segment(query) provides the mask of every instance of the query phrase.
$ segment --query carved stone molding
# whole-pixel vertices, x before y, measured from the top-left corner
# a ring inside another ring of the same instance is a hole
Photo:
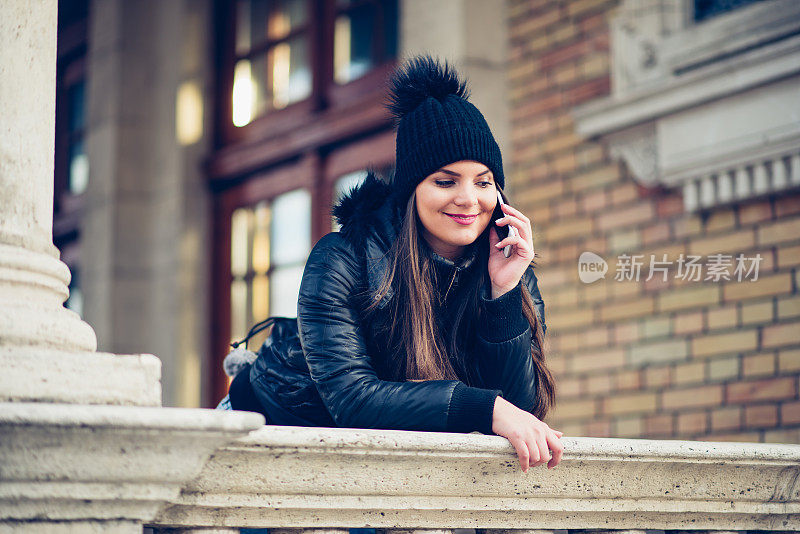
[[[635,178],[646,186],[662,185],[684,190],[686,211],[694,211],[796,188],[794,158],[800,151],[800,123],[789,110],[796,110],[800,95],[800,3],[784,0],[760,2],[693,25],[687,10],[692,2],[678,0],[642,2],[624,1],[612,22],[612,96],[573,109],[579,134],[607,141],[612,155],[625,161]]]

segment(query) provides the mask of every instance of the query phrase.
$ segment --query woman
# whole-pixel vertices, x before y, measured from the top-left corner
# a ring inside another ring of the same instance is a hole
[[[562,457],[561,433],[540,421],[554,402],[554,385],[541,351],[544,332],[544,307],[531,265],[534,255],[530,220],[514,207],[502,206],[503,218],[491,223],[504,180],[500,151],[483,116],[467,99],[466,86],[447,64],[442,65],[428,56],[409,60],[393,77],[389,107],[397,123],[396,170],[391,184],[384,183],[371,174],[333,209],[342,230],[325,235],[314,247],[305,266],[298,304],[297,336],[291,323],[278,323],[245,377],[234,380],[230,395],[234,408],[243,403],[234,386],[248,383],[269,424],[491,433],[507,437],[515,448],[523,470],[546,463],[553,468]],[[505,226],[517,231],[501,241],[496,228]],[[502,251],[508,244],[514,249],[507,259]]]

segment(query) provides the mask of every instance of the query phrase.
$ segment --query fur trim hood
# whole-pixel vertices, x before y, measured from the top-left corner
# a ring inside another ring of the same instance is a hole
[[[340,234],[358,250],[363,252],[367,246],[367,242],[370,237],[375,238],[386,251],[396,236],[402,222],[402,218],[394,200],[393,191],[391,186],[378,178],[373,172],[369,171],[364,181],[347,192],[333,208],[332,212],[340,226]]]

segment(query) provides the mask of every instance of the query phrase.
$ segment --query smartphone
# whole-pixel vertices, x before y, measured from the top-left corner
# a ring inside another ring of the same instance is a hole
[[[499,226],[494,225],[497,220],[504,217],[505,213],[501,210],[501,205],[505,204],[500,191],[498,188],[497,193],[497,197],[498,201],[492,216],[492,223],[497,233],[500,240],[501,241],[506,238],[510,233],[512,236],[516,235],[515,229],[509,225]],[[503,254],[507,259],[511,254],[513,246],[512,245],[508,245],[503,248]]]

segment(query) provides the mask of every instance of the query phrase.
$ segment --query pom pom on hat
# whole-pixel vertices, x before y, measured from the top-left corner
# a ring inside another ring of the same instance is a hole
[[[389,99],[387,107],[397,122],[414,110],[429,97],[442,101],[450,94],[465,100],[469,98],[469,90],[465,81],[460,79],[457,73],[447,62],[441,64],[430,56],[417,56],[409,60],[397,70],[392,78]]]

